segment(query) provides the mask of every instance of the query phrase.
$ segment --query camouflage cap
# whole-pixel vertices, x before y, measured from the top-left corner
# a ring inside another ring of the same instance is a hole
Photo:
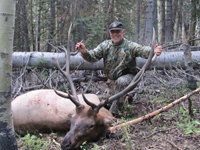
[[[112,23],[111,23],[109,27],[109,30],[119,30],[124,29],[124,27],[122,23],[117,21],[116,21]]]

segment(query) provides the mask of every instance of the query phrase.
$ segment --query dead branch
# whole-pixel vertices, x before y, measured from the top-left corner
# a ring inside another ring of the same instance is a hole
[[[85,88],[84,93],[86,93],[90,86],[91,85],[94,74],[94,71],[92,71],[92,75],[90,80],[88,86]]]
[[[199,79],[197,76],[189,74],[184,71],[179,69],[177,67],[175,68],[184,74],[188,76],[190,76],[194,78],[199,81],[200,81],[200,77]]]
[[[109,130],[112,132],[115,132],[115,130],[124,126],[137,124],[138,123],[144,121],[146,119],[151,118],[165,111],[166,111],[182,101],[187,99],[194,94],[200,91],[200,88],[199,88],[195,90],[180,98],[171,103],[164,107],[155,111],[144,116],[139,118],[125,123],[112,127],[111,126]]]
[[[183,150],[182,149],[174,144],[168,140],[166,141],[171,144],[171,145],[179,150]]]
[[[154,67],[154,73],[152,74],[150,74],[164,85],[164,86],[169,87],[169,86],[162,81],[158,76],[157,78],[157,70],[156,72]]]
[[[168,47],[171,47],[183,44],[182,42],[171,45],[169,43],[172,43],[170,42],[169,41],[168,45],[165,44],[161,47],[164,49]],[[194,41],[200,40],[200,38],[196,38],[198,39],[193,39],[189,40],[189,42]],[[165,45],[165,46],[164,47],[164,45]]]
[[[23,88],[24,91],[28,91],[33,90],[40,89],[44,87],[43,85],[35,85],[37,86],[27,87]]]
[[[26,68],[29,62],[30,58],[32,54],[32,52],[29,56],[25,66],[22,73],[20,75],[16,80],[16,85],[18,84],[18,82],[19,78],[21,82],[20,85],[21,85],[19,89],[18,87],[18,89],[14,96],[12,97],[15,98],[17,96],[20,91],[22,87],[22,77],[25,73]],[[15,89],[17,86],[15,86],[15,87],[12,92],[13,95],[15,91]]]
[[[146,139],[156,134],[161,132],[165,132],[175,128],[177,127],[171,127],[173,128],[169,128],[164,130],[159,130],[154,132],[146,137],[145,136]]]
[[[52,139],[53,143],[59,146],[60,146],[60,143],[56,142],[54,138],[53,141]]]

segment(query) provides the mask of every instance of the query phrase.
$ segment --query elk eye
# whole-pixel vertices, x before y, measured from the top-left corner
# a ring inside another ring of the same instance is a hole
[[[94,127],[93,123],[89,128],[90,128],[90,129]]]

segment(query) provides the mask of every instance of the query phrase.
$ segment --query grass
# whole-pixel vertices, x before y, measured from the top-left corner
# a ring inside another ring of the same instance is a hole
[[[39,137],[35,135],[30,135],[29,133],[23,137],[21,137],[18,135],[19,140],[18,145],[19,147],[23,147],[22,146],[26,149],[36,150],[40,150],[47,149],[50,144],[48,141],[46,141]],[[40,134],[39,134],[40,136],[42,135]]]
[[[186,135],[191,134],[197,132],[195,133],[200,133],[200,129],[196,129],[200,127],[200,122],[197,120],[193,120],[189,115],[187,111],[182,109],[182,107],[180,107],[180,111],[178,111],[182,114],[180,114],[180,118],[179,118],[181,122],[182,123],[178,122],[177,121],[177,125],[179,128],[184,130],[184,134]]]
[[[133,149],[134,143],[131,138],[131,137],[130,133],[129,128],[125,127],[122,127],[123,136],[125,143],[126,149],[129,150]]]

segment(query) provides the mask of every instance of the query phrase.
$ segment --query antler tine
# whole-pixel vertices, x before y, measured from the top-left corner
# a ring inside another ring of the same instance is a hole
[[[108,99],[107,97],[106,101],[103,101],[101,102],[97,105],[93,103],[88,100],[87,99],[84,94],[83,91],[84,90],[81,90],[82,94],[82,96],[87,105],[91,106],[92,107],[92,111],[93,109],[97,114],[99,112],[100,108],[101,108],[107,104],[108,100]]]
[[[58,68],[61,72],[67,79],[69,83],[72,93],[73,97],[75,97],[76,100],[79,101],[77,96],[75,87],[70,75],[69,74],[68,72],[64,72],[61,68],[59,64],[58,59],[55,61],[57,62],[57,66]]]
[[[67,46],[67,51],[65,51],[66,57],[67,57],[66,64],[66,72],[69,72],[70,71],[69,66],[70,66],[69,62],[70,56],[70,37],[72,25],[72,24],[71,22],[68,32],[68,39],[67,43],[68,41]]]
[[[95,107],[94,111],[98,113],[101,108],[105,106],[108,102],[109,99],[107,97],[107,99],[101,102]]]
[[[83,98],[87,105],[91,106],[92,107],[92,111],[93,109],[97,114],[101,108],[107,104],[108,100],[108,99],[104,101],[101,102],[97,105],[87,100],[88,99],[84,96],[83,92],[82,94]]]
[[[109,97],[109,90],[107,93],[106,100],[105,101],[101,101],[101,103],[99,103],[97,107],[95,109],[96,112],[98,113],[100,109],[108,103]]]
[[[98,106],[88,100],[85,96],[82,89],[81,88],[82,96],[87,105],[91,106],[93,110]]]
[[[81,105],[73,96],[69,94],[69,92],[66,93],[69,95],[67,95],[63,93],[59,92],[53,88],[54,92],[61,97],[70,99],[77,107],[81,106]]]
[[[155,50],[154,49],[154,47],[157,43],[156,39],[155,38],[155,30],[153,26],[153,35],[152,40],[151,49]],[[151,63],[152,63],[156,60],[157,56],[155,53],[153,57],[153,54],[152,55],[153,59],[152,57]],[[150,66],[150,65],[149,64],[149,66]]]
[[[78,101],[79,101],[76,91],[75,87],[69,72],[70,68],[69,70],[69,66],[70,50],[70,36],[71,32],[72,24],[71,24],[68,31],[68,41],[67,50],[65,50],[66,64],[66,72],[63,71],[60,66],[58,62],[58,57],[56,61],[57,62],[57,66],[58,68],[61,72],[67,79],[69,83],[70,87],[70,88],[72,92],[73,97]]]

